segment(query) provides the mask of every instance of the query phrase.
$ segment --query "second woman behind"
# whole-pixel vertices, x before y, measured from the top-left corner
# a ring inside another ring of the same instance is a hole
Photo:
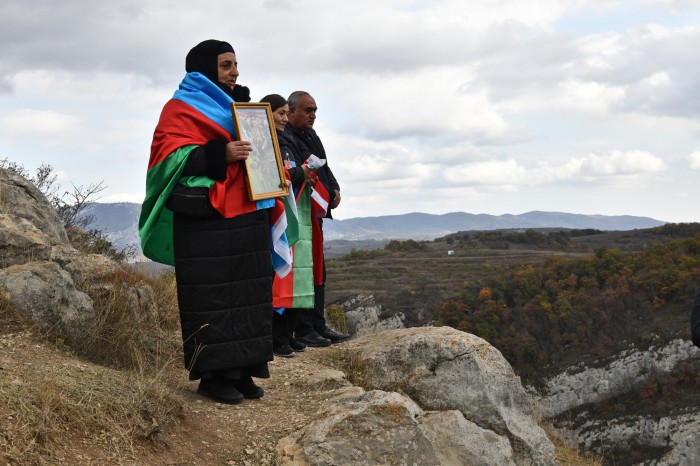
[[[289,108],[286,100],[277,93],[262,97],[261,102],[270,104],[283,164],[291,179],[299,214],[297,219],[299,230],[298,235],[288,235],[288,239],[294,239],[294,258],[293,273],[283,280],[276,276],[273,288],[273,304],[275,308],[273,315],[273,353],[278,356],[289,357],[306,349],[306,345],[294,339],[293,333],[300,307],[308,308],[313,307],[313,266],[311,256],[312,243],[311,218],[309,195],[308,191],[315,183],[312,170],[306,165],[300,163],[298,152],[294,142],[283,132],[288,120],[287,115]]]

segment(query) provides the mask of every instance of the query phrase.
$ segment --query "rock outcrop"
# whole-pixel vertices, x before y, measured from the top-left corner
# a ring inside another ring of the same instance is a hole
[[[399,312],[388,317],[382,318],[382,309],[381,305],[377,305],[373,296],[359,295],[355,297],[347,300],[341,304],[342,309],[345,316],[350,334],[354,336],[360,336],[393,329],[405,328],[405,316]]]
[[[682,363],[700,369],[700,350],[689,341],[678,339],[660,347],[652,347],[647,350],[629,349],[616,356],[610,363],[595,368],[577,367],[561,373],[546,382],[540,402],[544,416],[552,419],[556,428],[567,438],[591,450],[602,453],[613,448],[622,451],[633,451],[641,449],[653,449],[662,453],[656,460],[648,460],[643,464],[678,464],[689,465],[700,464],[700,412],[676,412],[660,417],[652,414],[636,413],[612,419],[596,419],[589,411],[597,404],[633,392],[649,382],[652,378],[672,373]]]
[[[356,387],[342,389],[327,405],[319,420],[280,442],[278,454],[283,464],[333,465],[338,464],[482,464],[555,465],[554,447],[537,423],[533,401],[520,384],[520,380],[499,352],[484,340],[448,327],[424,327],[387,331],[362,337],[346,344],[354,365],[361,374],[363,389]]]
[[[397,465],[429,464],[460,465],[514,465],[511,447],[507,440],[466,420],[460,411],[426,412],[408,397],[399,393],[376,390],[366,392],[357,386],[340,392],[321,414],[323,420],[313,424],[300,433],[282,439],[277,450],[282,464],[293,464],[306,461],[313,465],[361,464],[370,465],[392,464]]]
[[[670,372],[681,362],[700,357],[700,348],[695,347],[690,341],[677,339],[662,347],[642,351],[631,349],[616,356],[612,362],[600,368],[571,369],[552,378],[546,382],[541,401],[542,413],[544,417],[553,417],[579,406],[605,400],[629,391],[644,383],[650,375]]]
[[[586,447],[590,451],[599,451],[601,444],[613,446],[621,450],[633,450],[643,448],[652,448],[667,452],[657,460],[651,460],[643,463],[649,465],[675,465],[692,466],[700,464],[700,413],[692,413],[664,417],[657,419],[640,416],[628,416],[612,420],[589,420],[576,425],[572,431],[564,427],[559,427],[563,435]]]
[[[0,292],[14,307],[28,316],[41,328],[55,330],[69,339],[89,330],[95,318],[94,301],[114,293],[115,282],[113,278],[121,269],[120,265],[101,255],[82,253],[71,246],[61,220],[43,194],[30,182],[12,170],[0,168]],[[119,294],[128,301],[128,308],[136,315],[153,315],[155,311],[155,301],[152,289],[143,283],[123,283],[119,285]]]

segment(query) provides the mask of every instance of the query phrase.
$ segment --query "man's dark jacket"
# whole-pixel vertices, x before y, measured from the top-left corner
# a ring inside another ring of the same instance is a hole
[[[700,348],[700,288],[696,291],[691,310],[691,334],[693,343]]]
[[[296,164],[301,165],[312,154],[316,155],[318,158],[326,160],[326,164],[317,171],[319,178],[329,192],[331,202],[335,199],[336,195],[335,190],[340,190],[340,187],[328,164],[325,150],[320,139],[314,130],[310,129],[304,132],[299,131],[290,124],[286,124],[284,133],[291,138],[296,146],[296,154],[300,157]],[[332,218],[331,211],[329,208],[326,217]]]

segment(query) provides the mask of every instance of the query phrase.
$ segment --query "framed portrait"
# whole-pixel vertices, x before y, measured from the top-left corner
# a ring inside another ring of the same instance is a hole
[[[249,141],[252,146],[252,150],[245,162],[246,168],[246,178],[250,199],[254,201],[258,200],[285,196],[288,192],[272,114],[269,103],[254,103],[232,102],[231,107],[234,123],[239,139]]]

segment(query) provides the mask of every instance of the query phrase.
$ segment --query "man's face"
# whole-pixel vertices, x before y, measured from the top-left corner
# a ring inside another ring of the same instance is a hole
[[[295,108],[290,108],[289,117],[289,123],[297,129],[297,130],[304,131],[311,129],[315,121],[317,108],[315,100],[310,95],[302,95],[299,100],[299,105]]]

